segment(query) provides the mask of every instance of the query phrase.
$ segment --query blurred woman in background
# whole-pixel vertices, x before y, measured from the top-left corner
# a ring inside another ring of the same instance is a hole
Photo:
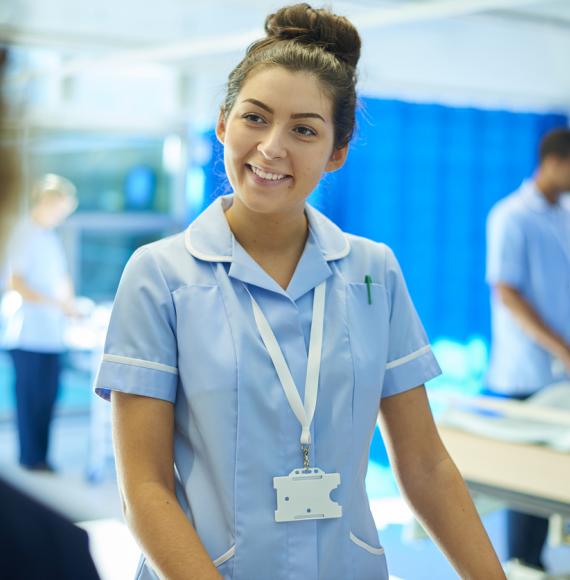
[[[14,364],[17,419],[20,451],[19,456],[20,464],[27,469],[53,471],[48,461],[49,431],[59,384],[61,353],[65,350],[64,335],[66,316],[74,314],[74,292],[61,242],[54,231],[77,207],[76,191],[72,183],[64,178],[51,173],[41,178],[33,188],[30,215],[17,226],[9,247],[10,287],[21,296],[21,305],[7,319],[3,346],[10,352]]]

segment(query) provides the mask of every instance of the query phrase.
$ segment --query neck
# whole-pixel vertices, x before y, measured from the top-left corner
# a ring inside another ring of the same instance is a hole
[[[553,205],[557,203],[560,196],[562,192],[557,188],[538,170],[534,180],[537,188],[548,202]]]
[[[238,198],[234,197],[233,205],[226,211],[226,218],[234,235],[247,252],[254,256],[271,255],[276,256],[280,255],[287,256],[295,255],[300,257],[308,235],[308,225],[304,210],[304,204],[296,212],[284,214],[259,214],[248,209]]]

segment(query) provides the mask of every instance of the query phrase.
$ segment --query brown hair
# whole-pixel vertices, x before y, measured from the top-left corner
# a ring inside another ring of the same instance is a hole
[[[544,161],[546,157],[557,157],[561,159],[570,158],[570,130],[567,128],[559,128],[551,131],[542,139],[539,150],[539,156],[540,162]]]
[[[35,182],[32,190],[31,201],[33,207],[46,199],[54,199],[68,198],[76,204],[76,188],[72,182],[62,176],[50,173],[44,175]]]
[[[349,142],[354,131],[356,102],[356,68],[360,55],[361,42],[358,32],[348,19],[336,15],[325,9],[314,9],[305,2],[283,8],[267,17],[265,23],[266,38],[257,41],[250,45],[244,58],[229,75],[226,96],[222,109],[225,116],[229,114],[244,83],[254,68],[262,66],[280,66],[294,72],[309,72],[317,77],[326,93],[332,99],[335,134],[334,144],[336,148],[341,148]]]

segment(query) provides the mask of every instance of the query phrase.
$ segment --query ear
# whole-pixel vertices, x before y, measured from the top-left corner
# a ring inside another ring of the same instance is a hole
[[[346,160],[348,153],[349,145],[347,144],[342,147],[334,149],[325,168],[325,172],[332,172],[337,170],[341,168],[344,164]]]
[[[221,108],[220,110],[218,118],[216,125],[215,132],[218,141],[222,144],[224,144],[225,132],[225,128],[226,124],[224,112]]]

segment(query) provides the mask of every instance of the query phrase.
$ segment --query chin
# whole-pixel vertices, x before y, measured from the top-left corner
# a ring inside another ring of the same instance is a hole
[[[292,211],[293,207],[291,204],[281,198],[281,196],[275,196],[270,193],[247,192],[243,194],[234,193],[237,200],[250,211],[253,212],[263,214],[272,214]]]

